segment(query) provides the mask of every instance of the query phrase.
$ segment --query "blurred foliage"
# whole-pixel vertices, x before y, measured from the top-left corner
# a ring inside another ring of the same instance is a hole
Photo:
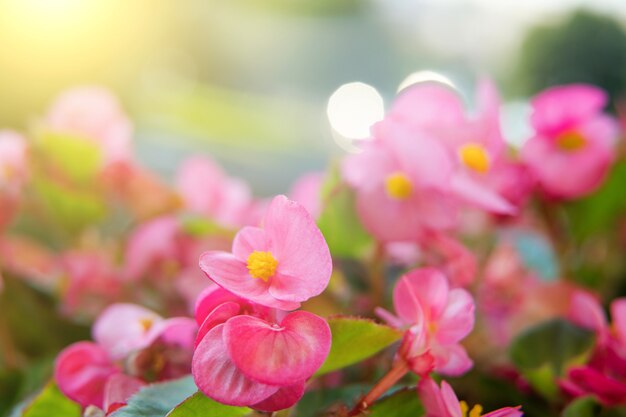
[[[153,384],[143,388],[137,393],[130,398],[126,406],[115,412],[110,416],[115,417],[164,417],[179,404],[196,392],[197,388],[191,375],[177,380]]]
[[[167,417],[239,417],[249,414],[252,410],[245,407],[240,407],[228,406],[217,402],[207,397],[200,392],[197,392],[178,405],[167,414]]]
[[[581,82],[594,84],[608,91],[613,100],[623,95],[626,91],[626,35],[619,21],[610,16],[604,16],[580,9],[560,24],[547,26],[543,25],[531,29],[522,46],[520,58],[519,71],[511,85],[521,86],[521,94],[534,94],[543,89],[554,85]]]
[[[43,389],[23,410],[21,416],[24,417],[48,417],[52,416],[75,417],[80,417],[81,413],[81,407],[76,403],[63,395],[54,383],[48,383]]]

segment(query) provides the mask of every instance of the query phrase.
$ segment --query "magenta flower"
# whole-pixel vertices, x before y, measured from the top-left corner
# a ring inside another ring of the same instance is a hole
[[[423,268],[413,270],[400,278],[394,289],[393,300],[397,317],[379,307],[375,312],[392,326],[407,329],[399,353],[415,373],[425,375],[434,370],[440,373],[453,376],[461,375],[471,368],[472,363],[460,341],[468,335],[474,326],[474,301],[467,291],[459,288],[451,289],[445,276],[434,268]]]
[[[456,224],[457,206],[456,200],[450,193],[450,180],[452,172],[452,163],[445,150],[439,142],[425,135],[418,136],[403,125],[389,121],[373,126],[373,139],[365,143],[362,153],[350,156],[344,160],[342,167],[343,178],[357,190],[357,210],[365,228],[382,242],[417,240],[422,230],[434,230],[449,229]]]
[[[517,210],[502,194],[502,182],[498,178],[505,173],[510,162],[506,158],[506,146],[500,131],[499,114],[500,102],[495,86],[486,79],[479,83],[477,90],[478,108],[476,117],[468,116],[460,96],[449,87],[436,83],[419,83],[401,92],[397,98],[384,123],[391,121],[403,125],[416,135],[421,134],[437,139],[446,149],[452,162],[453,168],[450,178],[451,189],[464,201],[491,212],[501,214],[514,214]]]
[[[131,159],[132,153],[131,147],[132,135],[132,125],[122,110],[118,101],[108,90],[95,86],[83,86],[66,91],[59,95],[49,110],[44,122],[47,128],[57,132],[69,134],[91,141],[99,146],[103,154],[103,158],[106,163]]]
[[[192,371],[197,386],[206,395],[225,404],[250,407],[264,411],[274,411],[290,407],[298,401],[304,392],[304,384],[322,364],[329,352],[331,337],[329,326],[322,318],[304,311],[286,313],[250,303],[220,288],[205,291],[198,302],[196,319],[203,322],[198,334],[197,345],[193,358]]]
[[[468,404],[464,401],[459,401],[454,391],[446,381],[441,381],[441,387],[438,386],[436,382],[429,378],[423,378],[418,385],[418,394],[424,406],[426,412],[425,417],[521,417],[523,414],[519,407],[506,407],[490,412],[486,414],[482,414],[482,406],[476,405],[470,410]]]
[[[613,149],[617,134],[617,123],[610,117],[601,113],[607,101],[607,95],[601,89],[587,85],[576,84],[551,88],[537,95],[532,101],[533,111],[531,122],[536,134],[527,141],[522,150],[522,156],[536,178],[543,191],[549,196],[556,198],[569,199],[586,195],[597,188],[605,176],[614,158]]]
[[[93,405],[102,409],[105,385],[110,377],[122,371],[113,363],[106,350],[92,342],[78,342],[66,348],[60,353],[55,362],[54,378],[61,392],[69,398],[84,407]]]
[[[322,209],[321,189],[325,178],[325,173],[321,172],[312,172],[299,177],[293,185],[289,194],[289,198],[299,203],[304,206],[313,218],[318,218],[321,213]]]
[[[226,226],[242,226],[250,223],[253,200],[249,187],[242,179],[228,177],[216,163],[207,157],[193,157],[184,161],[178,171],[176,183],[186,208],[193,212],[206,215]]]
[[[332,270],[332,262],[329,250],[324,238],[311,216],[301,205],[282,196],[276,196],[267,209],[262,228],[248,226],[240,230],[235,237],[232,247],[232,253],[216,251],[205,252],[200,258],[200,268],[216,283],[230,292],[259,304],[284,310],[292,310],[298,308],[301,302],[321,293],[327,286]]]

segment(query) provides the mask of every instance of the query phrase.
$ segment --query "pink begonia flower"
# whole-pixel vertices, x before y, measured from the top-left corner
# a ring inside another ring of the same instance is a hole
[[[183,162],[178,171],[176,180],[177,188],[184,202],[186,208],[193,212],[206,215],[226,226],[240,226],[247,225],[252,203],[252,196],[248,185],[242,179],[228,177],[216,163],[207,157],[191,157]]]
[[[319,294],[327,287],[332,270],[332,261],[328,247],[322,234],[311,216],[301,205],[282,196],[276,196],[267,209],[262,228],[247,226],[240,230],[234,238],[231,253],[216,251],[205,252],[200,258],[200,267],[211,280],[232,293],[259,304],[284,310],[293,310],[299,307],[301,302]]]
[[[293,185],[289,194],[289,198],[299,203],[306,208],[313,218],[318,218],[321,213],[322,207],[321,194],[321,190],[326,174],[322,172],[312,172],[299,177]]]
[[[28,176],[27,153],[26,141],[18,134],[13,131],[0,131],[0,232],[10,223],[18,209],[19,199],[23,185]]]
[[[523,416],[520,406],[514,407],[506,407],[490,412],[486,414],[482,414],[482,406],[476,405],[470,410],[468,404],[464,401],[459,401],[454,391],[446,381],[441,381],[441,387],[438,386],[436,382],[429,378],[423,378],[418,385],[418,394],[424,406],[426,412],[425,417],[519,417]]]
[[[112,305],[102,312],[94,324],[92,331],[94,341],[108,352],[110,357],[115,360],[121,359],[136,351],[146,348],[156,341],[162,338],[166,343],[173,342],[191,349],[197,328],[193,320],[181,317],[165,319],[152,311],[137,305],[120,303]]]
[[[129,120],[122,110],[118,101],[109,91],[104,88],[95,86],[86,86],[70,89],[60,94],[50,108],[44,120],[45,127],[57,132],[71,134],[93,142],[102,150],[104,163],[108,163],[131,159],[132,155],[131,145],[132,137],[132,126]]]
[[[69,398],[77,402],[84,407],[92,405],[102,408],[105,386],[110,377],[122,371],[115,365],[104,348],[92,342],[78,342],[67,347],[60,353],[55,362],[54,378],[61,392]]]
[[[460,341],[470,333],[474,325],[474,302],[470,294],[465,290],[460,288],[450,289],[447,278],[438,270],[431,268],[420,268],[409,272],[401,277],[394,288],[393,301],[397,316],[379,307],[375,312],[392,326],[406,330],[399,353],[415,373],[425,375],[434,370],[443,374],[454,376],[463,374],[472,367],[472,363]]]
[[[357,196],[356,203],[357,211],[366,229],[382,242],[416,240],[424,229],[450,229],[455,225],[457,214],[457,200],[450,193],[450,180],[452,172],[452,163],[443,146],[437,141],[427,136],[418,136],[399,123],[385,122],[373,126],[372,130],[374,138],[364,144],[362,153],[348,156],[342,163],[342,174],[347,183],[356,188]]]
[[[122,281],[119,274],[104,254],[96,252],[84,252],[73,251],[64,254],[60,260],[66,281],[62,285],[63,289],[61,308],[64,314],[69,315],[82,314],[93,317],[99,313],[104,307],[116,301],[121,294],[122,286]]]
[[[198,335],[197,346],[193,356],[192,373],[197,386],[205,395],[225,404],[250,407],[263,411],[274,411],[290,407],[300,399],[304,391],[304,384],[322,364],[330,351],[331,335],[329,326],[323,319],[311,313],[300,311],[288,313],[257,305],[219,288],[208,290],[199,298],[196,313],[196,320],[203,322]]]
[[[499,117],[500,102],[495,86],[486,79],[479,83],[477,90],[478,111],[475,117],[467,116],[461,97],[451,88],[439,83],[418,83],[402,91],[397,97],[383,124],[389,121],[401,124],[416,134],[424,134],[441,141],[453,162],[453,168],[450,183],[452,190],[462,199],[471,204],[491,212],[501,214],[515,214],[516,207],[500,193],[507,190],[497,178],[507,169],[509,162],[506,157],[506,145],[501,135]]]
[[[522,157],[531,170],[543,191],[549,196],[554,198],[569,199],[583,196],[595,190],[603,180],[614,158],[614,147],[617,136],[617,124],[612,118],[601,113],[608,100],[606,92],[593,86],[580,84],[549,88],[538,95],[532,101],[533,111],[531,122],[536,134],[526,142],[522,150]]]

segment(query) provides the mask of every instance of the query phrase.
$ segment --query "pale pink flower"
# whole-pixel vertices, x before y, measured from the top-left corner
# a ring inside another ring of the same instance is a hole
[[[482,414],[482,406],[476,404],[470,411],[469,407],[465,401],[459,401],[452,387],[445,381],[441,381],[441,387],[438,386],[436,382],[429,378],[423,378],[418,385],[418,394],[424,406],[426,412],[425,417],[521,417],[523,414],[520,406],[514,407],[506,407],[490,412],[486,414]]]
[[[59,95],[50,108],[44,120],[45,127],[57,132],[69,134],[92,142],[100,148],[105,163],[131,159],[132,125],[122,110],[118,101],[109,91],[104,88],[95,86],[84,86],[68,90]]]
[[[274,411],[290,407],[300,399],[304,391],[304,384],[322,364],[330,350],[331,336],[328,324],[321,317],[302,311],[287,313],[256,305],[218,288],[206,291],[200,298],[196,312],[196,320],[204,322],[198,333],[197,346],[193,356],[192,371],[197,386],[205,395],[225,404],[250,407],[264,411]]]
[[[450,188],[464,201],[491,212],[501,214],[515,214],[516,207],[502,195],[501,183],[498,179],[509,164],[506,153],[507,149],[500,130],[499,115],[500,101],[495,87],[490,81],[482,80],[477,87],[477,115],[472,117],[466,114],[465,106],[458,94],[447,86],[437,83],[419,83],[404,90],[399,94],[383,123],[392,122],[401,124],[415,134],[415,140],[420,140],[420,134],[435,138],[443,144],[453,162],[453,169],[450,178]]]
[[[102,409],[105,385],[110,377],[122,371],[115,365],[104,348],[92,342],[78,342],[67,347],[60,353],[55,362],[54,378],[61,392],[69,398],[77,402],[84,407],[93,405]]]
[[[372,130],[374,138],[364,144],[362,153],[347,157],[342,163],[342,174],[345,180],[356,189],[357,195],[356,203],[357,211],[366,229],[382,242],[416,240],[425,228],[437,230],[452,228],[456,224],[457,208],[457,199],[451,195],[450,180],[452,173],[452,163],[443,146],[437,141],[425,135],[417,135],[401,124],[388,121],[374,126]]]
[[[205,215],[226,226],[241,226],[249,224],[250,211],[253,202],[251,192],[246,182],[240,179],[227,176],[217,164],[207,157],[191,157],[183,162],[178,171],[176,180],[177,188],[187,209],[193,212]]]
[[[104,394],[103,409],[107,415],[109,415],[120,408],[124,407],[127,403],[128,399],[131,397],[147,384],[145,382],[137,378],[120,373],[117,373],[110,376],[107,381],[104,388]]]
[[[301,205],[282,196],[276,196],[267,209],[262,228],[247,226],[238,232],[233,242],[232,253],[213,251],[205,252],[200,258],[200,266],[210,279],[230,292],[259,304],[284,310],[292,310],[298,308],[301,302],[321,293],[327,286],[332,270],[332,261],[328,247],[322,234],[311,216]]]
[[[533,111],[531,122],[536,134],[526,142],[522,150],[522,157],[536,178],[542,190],[550,197],[565,199],[577,198],[590,193],[598,187],[604,178],[614,158],[614,147],[617,136],[617,123],[610,117],[601,112],[608,98],[605,92],[593,86],[581,84],[554,87],[544,91],[532,100]]]
[[[22,136],[15,132],[6,130],[0,131],[0,194],[6,193],[17,196],[28,174],[27,147],[26,141]]]
[[[427,374],[432,370],[448,375],[456,376],[464,373],[471,368],[472,362],[464,348],[459,342],[470,333],[474,325],[474,302],[471,295],[465,290],[460,288],[450,289],[447,278],[436,269],[430,268],[414,269],[401,277],[394,288],[393,301],[397,317],[381,308],[376,309],[377,314],[391,325],[406,330],[399,353],[415,372],[422,375]]]
[[[323,172],[313,172],[300,176],[293,185],[289,194],[289,198],[299,203],[306,208],[313,218],[318,218],[321,213],[322,207],[321,194],[321,190],[326,174]]]

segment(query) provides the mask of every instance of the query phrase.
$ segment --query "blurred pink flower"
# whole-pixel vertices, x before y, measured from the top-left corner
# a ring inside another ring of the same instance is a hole
[[[506,172],[510,163],[506,157],[506,145],[501,135],[499,117],[500,101],[495,87],[489,80],[482,80],[477,87],[477,115],[473,117],[468,116],[460,96],[449,87],[438,83],[418,83],[402,91],[396,99],[384,123],[390,121],[401,124],[415,134],[415,140],[420,140],[419,134],[426,135],[437,140],[444,145],[453,163],[453,169],[450,178],[451,189],[464,201],[488,211],[500,214],[514,214],[517,208],[503,196],[510,193],[505,183],[498,178]]]
[[[568,199],[580,197],[590,193],[598,187],[604,178],[614,158],[614,147],[617,136],[617,122],[601,112],[608,99],[605,92],[593,86],[581,84],[575,84],[564,86],[554,87],[544,91],[532,100],[533,111],[531,122],[536,134],[526,142],[522,150],[522,156],[536,178],[543,191],[550,197]]]
[[[205,252],[200,258],[200,266],[207,276],[220,286],[237,295],[259,304],[284,310],[293,310],[299,307],[301,302],[321,293],[327,286],[332,270],[332,261],[328,247],[322,234],[308,212],[301,205],[282,196],[278,196],[273,199],[268,208],[264,220],[263,228],[247,226],[240,230],[233,241],[232,253],[213,251]]]
[[[77,402],[84,407],[91,405],[103,408],[104,389],[109,378],[113,375],[121,373],[120,369],[115,365],[104,348],[92,342],[77,342],[64,349],[56,358],[54,372],[54,378],[61,392],[69,398]]]
[[[240,226],[251,224],[250,220],[253,200],[249,186],[242,180],[238,178],[228,177],[216,163],[207,157],[196,156],[185,160],[178,170],[176,182],[178,190],[184,202],[185,207],[193,212],[206,215],[224,226]]]
[[[0,132],[0,232],[4,229],[13,218],[18,209],[19,201],[23,185],[28,176],[27,148],[26,141],[17,133],[5,130]]]
[[[450,193],[450,182],[452,171],[452,163],[444,148],[436,140],[424,135],[418,136],[399,123],[388,121],[372,126],[373,140],[365,142],[362,153],[347,157],[342,163],[342,175],[349,184],[356,188],[357,196],[356,204],[358,213],[366,229],[382,242],[416,240],[424,229],[449,229],[455,225],[457,213],[457,201]]]
[[[470,333],[474,325],[474,301],[467,291],[459,288],[451,289],[445,276],[437,270],[432,268],[414,269],[401,277],[394,288],[393,301],[397,317],[382,308],[377,308],[376,313],[394,327],[407,329],[399,353],[414,371],[420,375],[425,375],[434,370],[440,373],[453,376],[461,375],[471,368],[472,363],[460,341]]]
[[[523,414],[519,407],[506,407],[490,412],[486,414],[482,414],[482,406],[476,405],[470,410],[465,401],[459,401],[451,386],[445,381],[441,381],[441,387],[438,386],[436,382],[429,378],[423,378],[418,385],[418,394],[423,403],[426,412],[425,417],[521,417]]]
[[[289,194],[289,198],[299,203],[306,208],[313,218],[318,218],[321,213],[322,208],[321,193],[321,188],[326,175],[324,172],[313,172],[300,176],[293,185]]]
[[[118,101],[107,89],[96,86],[84,86],[68,90],[60,94],[50,108],[44,120],[45,127],[54,131],[73,135],[91,141],[99,146],[102,151],[104,163],[109,163],[132,158],[131,144],[132,140],[132,126],[129,120],[122,110]]]
[[[144,381],[121,373],[117,373],[112,375],[108,378],[104,388],[104,394],[103,409],[107,415],[109,415],[126,405],[129,398],[147,384]]]
[[[264,411],[274,411],[290,407],[300,399],[304,391],[304,384],[322,364],[329,352],[331,337],[329,326],[322,318],[304,311],[288,313],[263,307],[242,299],[220,288],[208,290],[199,298],[195,319],[202,322],[193,359],[192,370],[196,384],[203,393],[217,401],[230,405],[247,406]]]

